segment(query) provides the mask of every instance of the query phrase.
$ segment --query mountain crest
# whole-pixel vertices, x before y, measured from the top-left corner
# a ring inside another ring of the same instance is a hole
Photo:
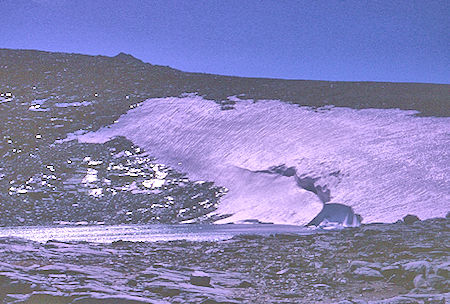
[[[112,58],[117,59],[123,62],[138,63],[144,63],[141,60],[136,58],[130,54],[127,54],[123,52],[120,52],[120,53]]]

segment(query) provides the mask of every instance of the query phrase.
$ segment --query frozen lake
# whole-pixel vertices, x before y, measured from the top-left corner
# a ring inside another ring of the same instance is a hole
[[[68,241],[83,241],[103,243],[108,243],[120,240],[127,241],[171,241],[178,240],[201,241],[217,241],[229,239],[237,235],[268,235],[281,233],[310,234],[314,233],[318,230],[301,226],[287,225],[261,224],[179,224],[175,225],[126,225],[108,226],[109,225],[85,226],[21,227],[4,227],[0,228],[0,237],[16,237],[23,238],[40,242],[45,242],[49,240]]]

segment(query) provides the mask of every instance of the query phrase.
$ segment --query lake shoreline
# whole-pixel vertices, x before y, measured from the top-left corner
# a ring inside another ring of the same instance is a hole
[[[221,241],[226,240],[238,235],[252,235],[269,236],[275,234],[279,234],[290,233],[302,235],[313,234],[321,232],[320,228],[291,225],[267,224],[145,224],[128,225],[123,224],[121,225],[73,225],[51,226],[26,226],[0,227],[0,237],[16,237],[44,243],[48,241],[54,241],[71,242],[82,241],[98,243],[111,243],[115,241],[147,242],[166,241],[176,241],[180,240],[191,241]]]
[[[205,241],[195,242],[182,240],[163,242],[137,242],[117,241],[107,244],[84,242],[71,242],[51,241],[40,243],[12,237],[0,239],[0,297],[6,303],[210,303],[430,303],[443,303],[450,300],[449,281],[450,260],[449,255],[450,231],[450,218],[438,218],[410,223],[382,224],[368,224],[360,227],[333,231],[323,231],[309,235],[298,235],[291,233],[277,234],[269,236],[243,235],[217,242]]]

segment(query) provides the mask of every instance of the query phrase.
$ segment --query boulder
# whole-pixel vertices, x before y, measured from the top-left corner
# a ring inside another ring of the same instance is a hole
[[[403,218],[403,222],[408,225],[410,225],[418,221],[419,221],[421,220],[417,217],[419,216],[409,214],[407,215]]]
[[[307,226],[311,226],[330,227],[336,226],[349,227],[359,227],[361,224],[362,218],[359,214],[355,214],[352,208],[348,206],[342,204],[334,203],[327,203],[323,205],[323,208],[318,215],[307,224]]]
[[[413,261],[415,262],[410,262],[403,265],[403,268],[406,273],[412,275],[422,274],[425,275],[429,272],[431,268],[431,264],[429,262],[425,261]]]
[[[68,269],[67,265],[57,264],[49,264],[51,265],[46,265],[38,268],[34,271],[36,271],[43,274],[64,274],[66,273]]]
[[[384,278],[382,274],[377,270],[367,267],[362,267],[355,269],[352,273],[355,278],[356,276],[356,278],[368,281],[380,280]]]
[[[350,271],[352,271],[358,268],[365,267],[366,267],[379,271],[382,267],[382,265],[378,263],[374,263],[363,261],[355,260],[350,263]]]
[[[192,273],[190,277],[190,283],[194,285],[201,286],[210,287],[211,285],[210,286],[211,277],[207,274],[204,272],[200,271],[196,271]]]

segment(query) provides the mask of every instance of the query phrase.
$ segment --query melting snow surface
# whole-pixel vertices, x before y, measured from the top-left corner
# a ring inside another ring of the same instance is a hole
[[[73,107],[87,106],[92,104],[92,102],[88,101],[84,101],[82,102],[63,103],[55,103],[55,106],[58,107],[62,108]]]
[[[117,123],[92,133],[78,134],[78,139],[83,142],[104,142],[116,136],[124,136],[143,148],[162,162],[188,174],[191,179],[210,180],[229,189],[216,213],[233,215],[225,220],[231,222],[248,219],[287,224],[305,224],[322,210],[322,204],[315,194],[298,187],[294,178],[260,171],[283,164],[287,167],[295,167],[298,176],[317,178],[315,185],[326,186],[331,192],[331,203],[338,203],[350,206],[368,222],[380,221],[393,222],[409,213],[417,214],[421,219],[445,215],[450,206],[450,118],[415,117],[413,111],[371,109],[357,110],[346,108],[333,108],[315,111],[308,108],[276,101],[240,101],[235,106],[236,110],[222,111],[215,102],[192,96],[182,98],[147,99],[139,108],[131,110],[120,118]]]

